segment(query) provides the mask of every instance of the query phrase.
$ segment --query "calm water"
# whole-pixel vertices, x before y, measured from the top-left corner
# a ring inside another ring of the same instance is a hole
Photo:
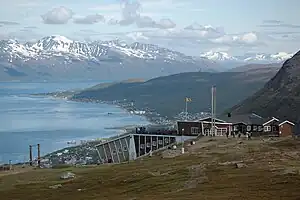
[[[72,83],[0,83],[0,163],[7,163],[10,159],[13,162],[22,162],[28,160],[29,144],[41,143],[41,153],[44,154],[67,146],[67,141],[76,140],[76,141],[92,139],[114,135],[118,132],[115,130],[104,129],[111,127],[136,124],[144,124],[148,123],[144,118],[132,115],[117,107],[102,104],[82,103],[44,97],[39,97],[29,96],[33,93],[50,92],[69,89],[83,88],[97,84],[92,82],[82,83]],[[108,116],[108,112],[114,113]]]

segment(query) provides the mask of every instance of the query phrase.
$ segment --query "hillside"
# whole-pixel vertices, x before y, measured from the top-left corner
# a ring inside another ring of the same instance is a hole
[[[273,63],[269,64],[249,64],[236,67],[233,68],[228,70],[228,72],[244,72],[250,70],[262,69],[267,70],[273,71],[273,70],[277,72],[280,68],[282,64],[278,63]]]
[[[237,114],[253,112],[265,117],[272,116],[278,117],[282,119],[286,118],[287,119],[296,121],[299,117],[300,109],[300,51],[290,59],[286,61],[276,75],[269,81],[268,81],[264,87],[252,96],[243,101],[235,106],[231,110],[233,114]]]
[[[150,200],[161,200],[165,199],[172,200],[189,200],[193,199],[226,200],[281,200],[285,199],[294,200],[299,199],[300,191],[299,161],[300,155],[299,141],[279,138],[271,140],[253,139],[253,140],[218,138],[213,139],[203,137],[192,146],[186,146],[186,154],[178,155],[178,150],[167,150],[150,158],[146,157],[141,160],[114,165],[86,166],[78,166],[74,167],[62,166],[56,169],[33,169],[28,167],[23,169],[16,168],[13,172],[0,172],[0,190],[1,200],[35,200],[39,199],[48,200],[61,200],[65,197],[74,200]],[[59,177],[66,172],[75,173],[75,178],[63,180]]]
[[[184,97],[188,97],[192,98],[192,102],[189,103],[188,110],[191,113],[196,113],[208,111],[210,110],[211,97],[211,85],[217,85],[217,111],[221,113],[224,109],[229,108],[251,95],[261,88],[271,77],[275,75],[276,71],[270,71],[258,70],[250,71],[252,70],[245,72],[224,72],[220,73],[198,72],[184,73],[152,79],[146,82],[118,83],[95,86],[93,88],[82,91],[74,95],[72,99],[75,100],[84,100],[82,99],[109,101],[120,100],[124,100],[129,103],[134,101],[134,106],[138,109],[144,109],[148,108],[159,113],[163,116],[171,117],[183,111],[185,107]]]

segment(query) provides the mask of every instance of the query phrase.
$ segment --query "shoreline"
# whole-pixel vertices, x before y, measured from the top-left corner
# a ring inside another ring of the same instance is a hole
[[[78,164],[85,165],[98,164],[98,154],[94,146],[102,142],[124,134],[128,134],[132,130],[142,124],[130,124],[130,125],[107,127],[104,127],[104,129],[111,130],[115,130],[113,135],[102,138],[96,138],[88,140],[83,140],[75,144],[68,146],[66,143],[65,147],[49,152],[41,156],[41,162],[43,167],[48,168],[57,165],[73,165]],[[120,103],[110,102],[97,101],[83,100],[77,100],[70,98],[73,95],[69,95],[73,92],[58,92],[60,93],[64,93],[64,95],[54,95],[57,93],[39,94],[29,94],[32,96],[36,96],[49,97],[55,99],[59,99],[69,101],[85,103],[99,103],[118,107],[125,111],[129,114],[140,116],[144,118],[146,122],[144,125],[146,126],[157,125],[156,121],[149,115],[141,115],[129,112],[134,110],[134,108],[126,106]],[[29,161],[25,162],[13,163],[13,165],[28,165]],[[8,165],[8,163],[2,163],[2,165]],[[35,159],[33,162],[36,163]]]
[[[64,91],[60,92],[45,93],[37,94],[32,94],[30,95],[37,96],[46,96],[51,97],[55,99],[59,99],[76,102],[89,103],[97,103],[115,106],[120,108],[129,113],[134,115],[144,117],[150,124],[159,125],[170,125],[175,123],[175,119],[174,121],[171,116],[161,117],[159,113],[160,112],[155,112],[151,111],[148,109],[138,109],[131,105],[131,103],[129,102],[119,100],[109,101],[105,101],[94,99],[83,98],[79,99],[74,99],[73,96],[79,91]],[[144,114],[139,114],[139,113],[143,113]]]

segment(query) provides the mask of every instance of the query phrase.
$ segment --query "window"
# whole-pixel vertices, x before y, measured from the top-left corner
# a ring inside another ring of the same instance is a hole
[[[210,134],[210,129],[205,129],[205,134],[208,135]]]
[[[197,127],[191,127],[191,134],[194,135],[198,135],[200,133],[200,129]]]
[[[168,144],[169,143],[169,139],[167,138],[165,138],[165,143]]]
[[[257,131],[257,126],[253,126],[253,131]]]
[[[224,133],[226,133],[227,132],[227,128],[221,128],[221,132]]]
[[[234,131],[238,131],[238,125],[235,125],[233,128]]]
[[[248,125],[247,127],[247,131],[251,131],[251,125]]]
[[[267,132],[271,131],[271,127],[269,126],[264,126],[264,131]]]
[[[227,130],[227,128],[218,128],[217,131],[217,135],[222,136],[224,135],[222,134],[226,134]]]

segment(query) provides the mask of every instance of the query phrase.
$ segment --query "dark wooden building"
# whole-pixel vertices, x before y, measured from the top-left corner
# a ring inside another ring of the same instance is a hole
[[[229,134],[232,135],[239,135],[237,134],[246,135],[247,133],[251,133],[254,137],[256,135],[260,135],[263,131],[263,125],[264,120],[262,117],[255,114],[246,114],[244,115],[234,115],[230,117],[227,118],[227,121],[231,123],[232,123],[232,132]]]
[[[274,117],[271,118],[268,119],[267,118],[263,124],[263,134],[261,135],[275,136],[279,136],[279,126],[280,120]]]
[[[204,118],[199,120],[193,121],[178,121],[177,124],[178,128],[178,132],[181,136],[181,134],[192,136],[199,135],[209,136],[208,135],[222,136],[225,135],[231,131],[231,123],[226,122],[223,120],[219,119],[215,119],[215,132],[213,135],[211,132],[211,119],[209,116],[208,118]]]

